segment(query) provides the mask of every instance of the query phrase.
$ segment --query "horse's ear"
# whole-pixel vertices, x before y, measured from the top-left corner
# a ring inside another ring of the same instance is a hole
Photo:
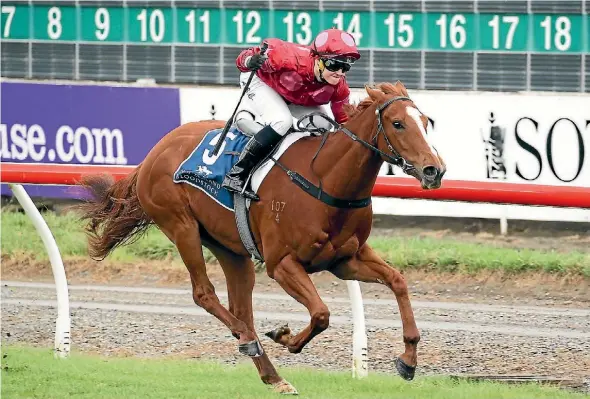
[[[383,99],[383,93],[381,90],[375,89],[372,88],[366,85],[365,84],[365,89],[367,92],[370,98],[374,101],[378,101],[382,99]]]
[[[401,81],[398,80],[395,84],[395,86],[403,96],[408,97],[409,97],[409,95],[406,88]]]

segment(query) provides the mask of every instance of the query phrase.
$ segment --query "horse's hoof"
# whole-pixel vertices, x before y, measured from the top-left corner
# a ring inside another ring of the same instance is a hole
[[[290,334],[291,331],[287,324],[285,325],[269,332],[265,333],[265,335],[273,340],[273,341],[278,342],[281,336],[285,335]]]
[[[250,357],[258,357],[263,355],[263,350],[261,344],[257,341],[259,340],[255,340],[244,344],[239,344],[239,352]]]
[[[414,379],[415,371],[416,367],[407,365],[400,357],[397,357],[395,362],[396,368],[400,376],[406,380],[410,381]]]
[[[273,391],[284,395],[298,395],[297,391],[290,383],[285,380],[281,380],[280,382],[273,384]]]

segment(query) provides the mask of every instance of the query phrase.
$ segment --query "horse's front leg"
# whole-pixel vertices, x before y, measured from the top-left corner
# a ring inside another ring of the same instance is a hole
[[[326,329],[328,329],[330,312],[321,299],[309,276],[301,264],[294,260],[290,255],[281,260],[272,270],[271,277],[276,280],[287,293],[308,309],[311,317],[310,324],[296,336],[292,336],[288,327],[282,327],[265,334],[276,342],[286,346],[291,353],[299,353],[309,341]]]
[[[365,244],[359,250],[353,258],[341,263],[330,269],[332,273],[341,279],[385,284],[394,292],[399,307],[403,330],[403,338],[405,345],[405,352],[396,359],[396,366],[399,373],[404,379],[409,380],[413,379],[417,362],[417,347],[420,337],[411,306],[407,284],[399,271],[393,268],[377,255],[369,245]]]

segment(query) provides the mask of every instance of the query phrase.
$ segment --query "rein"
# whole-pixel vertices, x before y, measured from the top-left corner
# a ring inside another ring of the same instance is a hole
[[[330,122],[336,129],[341,131],[354,141],[377,153],[384,158],[390,163],[400,167],[406,174],[416,168],[409,163],[394,149],[386,135],[382,121],[382,112],[391,104],[396,101],[401,101],[405,100],[412,101],[409,97],[398,96],[390,99],[378,107],[375,112],[377,119],[378,126],[377,131],[372,140],[374,145],[360,138],[347,128],[343,127],[332,119],[325,115],[321,114],[322,117]],[[283,169],[292,181],[294,183],[310,195],[331,206],[339,208],[362,208],[368,206],[371,202],[371,197],[353,200],[342,199],[331,196],[322,190],[321,178],[319,187],[315,185],[298,173],[287,168],[271,155],[269,158],[277,165]],[[380,150],[376,147],[378,136],[382,132],[391,155]],[[312,159],[312,165],[326,141],[328,135],[326,131],[321,143],[316,153]],[[301,120],[316,113],[315,112],[304,116]]]

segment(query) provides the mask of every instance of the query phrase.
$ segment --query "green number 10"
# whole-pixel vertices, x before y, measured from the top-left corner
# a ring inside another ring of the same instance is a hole
[[[164,37],[165,31],[165,23],[163,11],[159,9],[154,9],[151,13],[149,19],[149,25],[150,37],[153,42],[161,42]],[[141,23],[141,41],[147,41],[147,33],[148,27],[147,10],[143,9],[137,17],[137,18]]]

